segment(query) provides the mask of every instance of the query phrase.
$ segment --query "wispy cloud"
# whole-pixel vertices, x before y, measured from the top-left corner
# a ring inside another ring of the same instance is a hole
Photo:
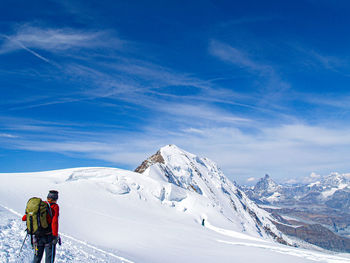
[[[143,61],[123,58],[125,59],[119,59],[116,63],[110,62],[105,62],[95,67],[87,66],[75,63],[65,67],[65,74],[69,75],[71,80],[76,80],[82,83],[86,87],[90,87],[89,89],[85,89],[81,96],[91,99],[98,98],[108,98],[120,101],[121,100],[143,106],[147,108],[151,108],[155,111],[160,111],[174,114],[178,111],[179,105],[175,105],[174,100],[182,106],[191,105],[195,101],[202,106],[202,114],[198,115],[204,117],[205,107],[213,103],[222,103],[250,108],[256,110],[263,110],[258,107],[245,102],[252,98],[242,94],[218,87],[207,81],[188,74],[175,71],[171,69]],[[174,103],[174,107],[170,106]]]
[[[216,40],[212,40],[209,46],[209,50],[212,55],[222,60],[236,65],[239,67],[264,75],[268,74],[269,75],[273,73],[273,68],[266,64],[260,63],[252,59],[244,52],[236,48],[229,45]]]
[[[68,72],[76,77],[83,79],[88,83],[94,83],[93,88],[87,90],[84,96],[91,98],[106,98],[129,102],[147,108],[153,112],[158,116],[167,116],[172,119],[173,123],[184,125],[186,123],[197,122],[203,125],[208,125],[208,123],[219,123],[231,125],[245,125],[252,121],[251,119],[239,116],[212,105],[214,103],[225,103],[237,106],[250,108],[254,110],[261,111],[257,106],[252,106],[239,101],[247,99],[246,97],[228,90],[221,90],[212,86],[207,82],[197,78],[178,73],[169,69],[150,64],[146,67],[143,63],[131,65],[121,66],[108,65],[108,71],[113,70],[107,74],[104,72],[80,65],[72,65],[66,69]],[[182,86],[185,87],[187,94],[180,95],[176,93]],[[134,80],[136,78],[141,79],[141,81]],[[170,86],[170,90],[165,89]],[[188,92],[191,88],[192,92]]]
[[[141,58],[138,53],[124,52],[123,45],[129,41],[119,39],[112,31],[84,31],[71,28],[57,29],[27,24],[17,28],[13,34],[4,36],[4,40],[0,45],[0,55],[24,49],[43,61],[57,65],[56,72],[51,72],[50,76],[60,76],[56,78],[61,82],[65,78],[69,81],[68,86],[83,86],[83,89],[70,89],[70,93],[55,95],[51,98],[40,99],[31,103],[20,103],[7,108],[7,110],[19,110],[42,107],[53,105],[104,98],[108,98],[127,101],[131,103],[141,104],[156,103],[163,104],[168,100],[192,100],[201,101],[201,104],[222,103],[259,110],[258,106],[249,102],[250,98],[245,95],[215,85],[210,80],[206,80],[185,72],[179,72]],[[66,58],[60,61],[60,65],[55,64],[53,55],[59,55]],[[108,50],[119,50],[118,54],[106,52]],[[247,61],[250,66],[255,66],[254,62]]]
[[[324,174],[337,170],[344,171],[348,165],[347,150],[350,145],[350,128],[345,126],[342,130],[335,128],[309,125],[300,123],[272,126],[264,123],[254,122],[254,132],[250,129],[240,129],[234,125],[225,127],[215,125],[209,126],[204,126],[195,121],[184,126],[173,123],[174,119],[170,118],[167,122],[163,117],[161,125],[156,123],[161,120],[155,118],[148,123],[140,127],[139,131],[114,133],[110,130],[96,129],[87,132],[84,125],[72,127],[69,123],[65,124],[27,122],[25,127],[18,126],[6,127],[7,130],[14,132],[20,136],[14,140],[10,137],[0,136],[2,144],[9,148],[45,152],[53,152],[83,158],[97,159],[112,163],[124,168],[133,169],[146,158],[160,147],[169,143],[173,143],[191,152],[208,157],[218,163],[226,175],[243,183],[250,178],[258,178],[268,173],[275,177],[288,179],[305,177],[312,171]],[[196,118],[192,114],[187,120]]]
[[[261,99],[257,102],[260,107],[268,104],[269,108],[282,109],[281,99],[283,98],[285,94],[291,87],[289,83],[282,79],[275,67],[263,61],[261,61],[251,56],[242,50],[239,49],[222,42],[215,40],[210,40],[209,49],[210,54],[224,62],[228,63],[242,69],[256,77],[254,79],[255,83],[251,82],[254,87],[258,81],[258,92]]]
[[[105,143],[98,142],[78,141],[65,141],[61,142],[45,141],[36,141],[26,142],[22,141],[18,146],[27,150],[36,151],[52,152],[69,153],[78,153],[82,154],[87,153],[99,153],[103,152],[103,153],[107,154],[113,151],[112,146]]]
[[[190,86],[200,88],[204,88],[208,86],[208,82],[192,76],[189,76],[189,74],[179,73],[164,67],[158,65],[143,61],[129,60],[122,64],[117,63],[113,65],[113,68],[121,72],[141,78],[152,81],[153,85],[158,84],[160,86],[164,85],[169,86]]]
[[[29,24],[25,24],[17,28],[13,34],[7,35],[2,34],[1,36],[3,40],[0,44],[0,55],[9,53],[21,50],[25,50],[46,63],[55,64],[52,60],[41,54],[38,52],[43,51],[57,53],[67,52],[69,50],[71,51],[75,49],[107,48],[114,49],[121,49],[125,43],[124,41],[114,36],[111,32],[105,31],[85,31],[68,28],[58,28],[60,29],[35,26]]]
[[[346,93],[338,94],[332,92],[330,93],[326,93],[321,95],[317,93],[295,92],[295,97],[296,95],[299,99],[299,100],[322,109],[336,109],[340,110],[339,112],[335,113],[332,111],[333,114],[336,114],[341,116],[346,114],[350,110],[350,106],[349,102],[350,98],[350,94]]]
[[[298,59],[297,63],[302,65],[307,68],[316,69],[323,69],[331,71],[345,75],[350,75],[350,65],[348,62],[347,56],[340,57],[335,55],[328,54],[319,50],[315,48],[311,48],[304,44],[296,43],[298,44],[290,44],[287,46],[298,53],[294,56]]]
[[[251,183],[252,182],[256,181],[256,178],[254,177],[249,177],[248,179],[247,177],[247,182]]]
[[[332,70],[338,69],[342,67],[349,66],[344,60],[334,56],[324,55],[321,54],[313,50],[311,50],[309,54],[312,57],[324,67],[324,68]]]
[[[347,129],[341,130],[335,130],[323,127],[314,126],[299,124],[294,124],[292,125],[283,125],[278,129],[265,129],[265,133],[272,137],[278,138],[278,139],[286,142],[299,143],[302,145],[314,145],[322,147],[328,147],[346,145],[350,144],[350,135]]]
[[[18,138],[18,136],[12,134],[4,133],[0,133],[0,137],[7,138]]]
[[[274,21],[279,20],[283,20],[283,18],[279,16],[247,16],[243,17],[226,21],[222,23],[220,23],[220,26],[225,27],[241,25],[246,24],[252,24],[257,23]]]
[[[12,52],[20,48],[12,43],[19,43],[28,48],[51,51],[63,51],[75,48],[91,48],[106,47],[121,48],[123,41],[117,38],[112,36],[110,32],[104,31],[85,31],[68,28],[59,29],[33,26],[29,25],[22,25],[16,30],[14,34],[6,36],[7,41],[4,41],[0,47],[0,53],[5,53]],[[104,40],[108,39],[108,41]]]
[[[203,104],[196,104],[196,105],[184,103],[183,104],[175,103],[169,103],[165,104],[157,105],[157,109],[171,116],[177,116],[177,120],[180,124],[180,122],[190,123],[200,125],[208,125],[208,121],[212,125],[220,123],[223,124],[229,124],[233,125],[238,124],[248,124],[252,125],[252,120],[250,119],[237,116],[224,110]]]
[[[59,98],[55,100],[51,100],[46,102],[43,102],[31,103],[27,105],[22,105],[10,107],[6,110],[9,111],[14,111],[21,110],[30,109],[47,106],[52,105],[62,104],[76,102],[84,100],[88,100],[91,98],[84,98],[78,97],[80,98]]]

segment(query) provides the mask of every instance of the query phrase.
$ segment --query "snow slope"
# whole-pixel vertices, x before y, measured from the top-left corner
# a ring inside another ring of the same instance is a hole
[[[247,203],[264,222],[268,223],[268,214],[262,214],[243,194],[241,198],[236,196],[234,184],[228,181],[210,160],[198,158],[192,154],[190,161],[196,160],[195,165],[202,177],[201,181],[192,170],[192,177],[182,169],[188,164],[183,162],[188,156],[182,158],[172,152],[163,158],[167,160],[164,164],[180,183],[176,184],[169,181],[162,171],[138,173],[114,168],[80,168],[34,173],[0,174],[0,262],[29,262],[31,252],[28,243],[24,250],[22,261],[16,261],[15,252],[20,247],[25,227],[20,221],[20,215],[24,210],[26,201],[33,196],[45,197],[49,189],[57,189],[60,193],[60,233],[62,233],[63,245],[58,248],[58,262],[182,262],[282,262],[350,262],[350,258],[345,255],[334,255],[276,244],[264,231],[259,232],[256,223],[242,205]],[[155,170],[160,167],[156,162],[148,167]],[[230,198],[234,200],[237,211],[232,207]],[[205,219],[205,228],[200,224]]]
[[[161,149],[147,160],[136,170],[148,177],[159,181],[171,183],[172,188],[176,190],[176,194],[171,190],[164,189],[163,192],[169,199],[177,199],[174,195],[179,195],[179,197],[184,199],[181,203],[173,202],[175,207],[189,206],[184,209],[190,209],[191,214],[196,214],[202,218],[206,219],[215,220],[216,224],[225,224],[239,232],[244,232],[254,236],[269,239],[274,238],[268,233],[270,232],[282,242],[293,243],[273,226],[271,215],[258,207],[224,175],[214,162],[206,158],[200,158],[193,154],[187,152],[174,145],[167,145]],[[195,207],[187,203],[194,198],[187,192],[196,193],[195,197],[202,202]],[[181,195],[178,187],[185,189]]]

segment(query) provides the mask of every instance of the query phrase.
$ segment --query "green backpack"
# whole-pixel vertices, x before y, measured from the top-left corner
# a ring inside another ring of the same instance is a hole
[[[31,235],[31,236],[35,235],[38,236],[46,234],[50,232],[51,230],[50,224],[48,222],[47,217],[48,213],[51,218],[52,216],[51,209],[49,205],[40,198],[36,197],[33,197],[28,200],[26,207],[26,215],[27,233]]]

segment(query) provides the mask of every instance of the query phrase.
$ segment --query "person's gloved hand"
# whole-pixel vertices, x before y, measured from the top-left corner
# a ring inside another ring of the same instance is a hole
[[[52,244],[55,245],[59,242],[59,236],[53,236]]]
[[[62,237],[58,236],[58,244],[61,246],[62,243],[61,238]]]

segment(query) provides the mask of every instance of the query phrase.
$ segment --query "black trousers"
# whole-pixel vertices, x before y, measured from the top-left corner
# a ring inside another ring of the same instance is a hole
[[[33,263],[40,263],[42,259],[45,250],[45,263],[53,263],[55,258],[56,249],[56,245],[52,244],[53,239],[53,235],[48,235],[44,236],[36,237],[36,241],[34,258]]]

